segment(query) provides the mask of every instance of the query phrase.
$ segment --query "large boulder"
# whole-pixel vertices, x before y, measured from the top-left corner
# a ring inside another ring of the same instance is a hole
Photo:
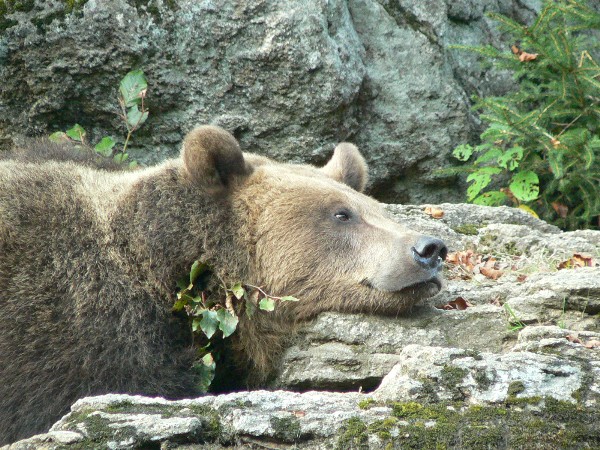
[[[480,128],[468,102],[471,94],[503,93],[513,84],[506,74],[481,70],[474,55],[448,48],[450,44],[504,44],[485,12],[498,11],[524,21],[532,20],[539,1],[498,0],[420,1],[337,0],[202,2],[187,0],[116,0],[109,2],[94,0],[0,3],[0,146],[8,147],[19,135],[38,136],[82,124],[92,142],[107,134],[123,141],[125,131],[117,116],[117,82],[132,68],[143,68],[149,80],[149,121],[134,136],[131,153],[146,164],[174,155],[185,133],[199,123],[219,124],[234,133],[244,147],[279,159],[316,163],[324,162],[337,142],[352,140],[363,150],[372,169],[371,191],[386,201],[412,202],[461,200],[463,195],[457,184],[435,172],[451,163],[450,153],[455,145],[475,139]]]

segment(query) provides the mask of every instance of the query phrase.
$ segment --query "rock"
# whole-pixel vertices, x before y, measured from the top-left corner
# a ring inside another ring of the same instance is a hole
[[[134,135],[130,149],[132,157],[149,164],[177,153],[184,133],[199,123],[216,123],[234,132],[244,148],[280,159],[315,163],[324,162],[336,143],[345,140],[355,141],[364,151],[372,169],[371,191],[384,200],[407,202],[463,200],[463,189],[452,179],[435,172],[451,163],[450,153],[457,144],[475,140],[480,132],[478,120],[470,109],[469,98],[472,94],[501,94],[513,85],[508,74],[481,69],[475,55],[448,48],[452,44],[505,44],[485,12],[498,11],[523,21],[530,21],[539,7],[538,1],[496,0],[447,0],[443,2],[357,0],[307,1],[300,2],[247,0],[221,3],[184,0],[112,1],[86,0],[75,2],[52,0],[44,2],[4,2],[7,11],[0,10],[0,77],[5,85],[0,94],[0,146],[7,147],[21,135],[36,136],[66,129],[79,122],[87,131],[91,143],[108,134],[123,142],[125,131],[116,114],[118,81],[131,69],[143,68],[149,82],[147,104],[151,112],[147,123]]]
[[[585,377],[590,377],[594,374],[585,371],[581,365],[573,361],[567,362],[559,357],[527,352],[512,352],[501,355],[486,353],[476,353],[457,349],[411,345],[404,348],[401,357],[401,361],[384,379],[373,395],[375,399],[383,401],[408,401],[416,399],[436,402],[443,401],[464,401],[474,404],[494,404],[507,402],[512,397],[521,398],[550,397],[559,400],[575,403]]]
[[[295,344],[285,352],[281,371],[275,382],[276,387],[296,390],[313,389],[331,389],[340,391],[361,390],[369,391],[375,388],[381,380],[402,358],[402,349],[411,344],[437,346],[442,344],[459,346],[464,345],[472,349],[501,351],[509,337],[505,315],[501,308],[487,305],[480,308],[443,312],[430,307],[416,308],[407,317],[389,318],[331,313],[322,314],[311,324],[301,330]]]
[[[324,392],[299,393],[255,391],[177,401],[121,395],[111,395],[82,399],[74,405],[71,412],[54,425],[52,432],[7,446],[11,450],[87,448],[132,449],[139,448],[202,449],[249,448],[303,448],[307,449],[354,448],[382,449],[392,447],[422,448],[427,442],[450,448],[476,448],[484,442],[492,448],[535,448],[527,445],[529,441],[546,448],[557,442],[565,442],[577,448],[592,447],[600,442],[600,436],[596,427],[600,414],[597,409],[573,405],[568,401],[558,401],[550,397],[532,404],[515,400],[505,406],[472,405],[461,407],[456,403],[443,402],[430,405],[414,402],[380,402],[374,398],[355,393],[340,394]],[[166,423],[199,423],[203,424],[183,432],[180,426],[162,428],[160,441],[149,429],[147,421],[157,420]],[[79,441],[68,444],[57,440],[57,430],[70,431],[82,437]],[[516,383],[508,387],[514,392],[522,393],[526,383]],[[558,418],[565,428],[555,427]],[[528,371],[536,374],[536,367]],[[124,419],[129,426],[123,427]]]

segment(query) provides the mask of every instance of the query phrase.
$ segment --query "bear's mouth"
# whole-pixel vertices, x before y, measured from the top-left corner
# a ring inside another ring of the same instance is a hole
[[[366,278],[359,283],[364,286],[377,291],[381,291],[393,293],[395,292],[400,293],[414,293],[422,291],[430,291],[435,289],[435,291],[429,295],[434,295],[441,291],[443,286],[441,278],[437,276],[434,276],[426,280],[417,282],[401,288],[402,289],[392,290],[382,289],[374,286],[370,280]]]
[[[402,289],[403,291],[407,289],[415,289],[423,287],[428,287],[432,284],[435,286],[438,292],[442,289],[442,282],[440,278],[436,276],[424,281],[418,282],[414,284],[408,286]]]

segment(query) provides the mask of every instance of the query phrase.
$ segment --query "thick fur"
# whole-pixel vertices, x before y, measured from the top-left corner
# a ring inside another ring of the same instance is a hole
[[[194,381],[190,371],[193,359],[189,326],[171,313],[176,282],[197,258],[210,264],[221,279],[262,286],[274,295],[295,295],[300,302],[282,304],[272,314],[260,311],[250,321],[243,315],[232,345],[237,362],[248,361],[253,378],[260,379],[273,367],[281,337],[287,335],[296,322],[310,319],[322,311],[370,312],[395,315],[438,290],[437,270],[424,270],[415,264],[411,248],[419,237],[386,218],[379,204],[350,187],[363,188],[367,177],[365,161],[350,143],[341,147],[324,169],[275,163],[267,158],[241,152],[233,136],[218,127],[200,127],[185,138],[181,158],[133,172],[112,172],[64,157],[0,159],[0,381],[0,445],[46,430],[78,397],[113,392],[159,395],[174,398],[194,395]]]

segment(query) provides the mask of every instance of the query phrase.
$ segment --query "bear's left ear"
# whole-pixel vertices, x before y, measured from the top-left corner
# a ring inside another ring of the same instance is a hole
[[[224,187],[228,185],[232,177],[246,175],[248,171],[243,154],[236,139],[228,132],[218,126],[200,126],[187,134],[184,140],[181,154],[186,170],[195,183],[212,187]]]
[[[364,158],[360,153],[355,145],[348,143],[341,143],[336,146],[333,155],[329,162],[321,169],[325,174],[335,180],[343,183],[360,192],[364,190],[368,180],[368,169],[367,164]]]

